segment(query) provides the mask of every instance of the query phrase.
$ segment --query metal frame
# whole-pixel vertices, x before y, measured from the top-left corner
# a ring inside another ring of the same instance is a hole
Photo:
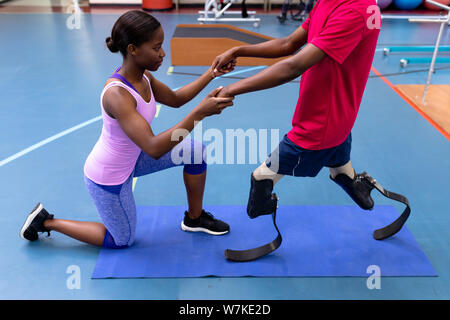
[[[257,11],[247,11],[250,17],[246,18],[231,18],[226,18],[222,16],[229,15],[241,15],[241,11],[227,11],[230,6],[236,1],[234,0],[229,0],[223,8],[219,9],[216,0],[206,0],[204,10],[198,12],[200,17],[196,20],[201,23],[208,22],[253,22],[253,27],[258,27],[260,22],[260,18],[255,17]]]
[[[392,52],[433,52],[434,50],[434,46],[391,46],[389,47],[385,47],[383,50],[383,55],[387,55]],[[440,52],[450,52],[450,46],[440,46],[438,50]]]
[[[422,100],[422,103],[425,104],[427,94],[432,76],[435,70],[435,64],[440,62],[445,63],[450,63],[450,58],[437,58],[438,51],[450,51],[450,47],[446,46],[440,47],[443,32],[446,25],[450,25],[450,7],[434,1],[432,0],[425,0],[429,3],[445,10],[448,12],[446,16],[428,16],[424,17],[416,16],[391,16],[385,15],[381,18],[388,19],[408,19],[409,22],[418,23],[416,22],[425,23],[440,23],[440,27],[437,39],[434,47],[416,46],[406,47],[400,48],[402,47],[387,47],[383,49],[383,53],[386,55],[390,52],[395,51],[420,52],[433,51],[433,54],[431,58],[402,58],[400,61],[400,66],[405,67],[410,63],[430,63],[430,66]]]

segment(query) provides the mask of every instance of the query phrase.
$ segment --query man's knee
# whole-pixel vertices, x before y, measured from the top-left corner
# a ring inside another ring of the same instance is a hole
[[[332,167],[328,168],[330,169],[330,174],[332,178],[336,177],[339,174],[345,174],[351,178],[352,179],[354,178],[355,174],[354,170],[351,164],[351,161],[348,161],[348,162],[340,166]]]
[[[265,162],[263,162],[258,168],[254,170],[253,175],[256,181],[264,180],[267,179],[272,180],[273,184],[274,185],[284,176],[273,171],[267,166]]]

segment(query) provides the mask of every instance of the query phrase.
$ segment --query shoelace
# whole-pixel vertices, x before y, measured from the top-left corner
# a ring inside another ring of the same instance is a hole
[[[215,220],[214,215],[209,212],[208,212],[204,210],[202,210],[202,214],[205,213],[211,220]]]

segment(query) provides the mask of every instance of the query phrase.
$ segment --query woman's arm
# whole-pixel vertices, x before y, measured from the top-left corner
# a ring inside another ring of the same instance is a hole
[[[145,70],[145,74],[149,77],[154,95],[156,100],[157,101],[165,105],[177,108],[185,104],[197,96],[200,91],[206,87],[215,76],[214,76],[209,68],[207,71],[194,81],[186,85],[175,91],[171,89],[163,83],[152,76],[150,72],[146,71]],[[225,72],[233,71],[230,69]],[[220,73],[223,74],[224,72]]]
[[[193,129],[196,123],[211,115],[220,113],[225,107],[233,105],[232,98],[219,98],[214,96],[221,90],[221,87],[214,90],[195,108],[181,121],[173,127],[155,136],[149,124],[136,110],[136,102],[130,93],[125,89],[121,87],[113,87],[106,92],[103,97],[103,105],[106,111],[116,119],[122,129],[128,137],[146,153],[152,157],[157,159],[169,151],[186,137]]]

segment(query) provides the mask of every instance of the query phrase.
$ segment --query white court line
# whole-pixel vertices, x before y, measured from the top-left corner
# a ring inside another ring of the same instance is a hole
[[[48,138],[39,142],[5,159],[1,161],[0,162],[0,167],[14,160],[23,156],[28,153],[41,147],[66,135],[77,130],[97,121],[101,119],[103,117],[99,116],[94,118],[68,129]]]
[[[37,143],[15,154],[0,161],[0,167],[1,167],[43,146],[73,132],[102,119],[102,116],[98,116],[75,126],[61,132]],[[267,67],[265,66],[259,66],[234,72],[218,77],[221,78],[226,76],[230,76],[259,69]],[[178,90],[180,88],[171,89],[174,90]],[[217,78],[215,78],[212,80],[216,80]]]

